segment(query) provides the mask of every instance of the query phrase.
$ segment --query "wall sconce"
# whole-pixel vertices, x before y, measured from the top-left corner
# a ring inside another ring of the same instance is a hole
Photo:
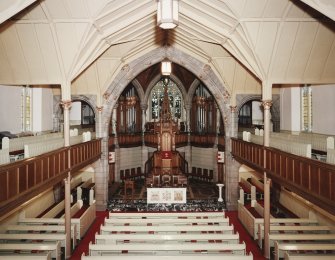
[[[178,24],[179,0],[157,0],[157,25],[163,29],[171,29],[175,28]]]
[[[164,59],[161,63],[161,72],[163,76],[170,76],[172,70],[172,66],[171,61],[167,60],[168,59]]]

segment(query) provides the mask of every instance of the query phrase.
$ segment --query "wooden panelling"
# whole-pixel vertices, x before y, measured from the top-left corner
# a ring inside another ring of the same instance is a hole
[[[75,174],[77,169],[78,170],[90,164],[100,158],[101,152],[101,140],[93,140],[88,142],[82,143],[65,148],[63,148],[44,154],[34,157],[14,162],[0,167],[0,181],[2,185],[0,193],[0,217],[24,202],[30,199],[45,189],[52,186],[60,181],[67,176],[67,173]],[[69,165],[68,153],[71,153],[71,165]]]
[[[268,176],[276,182],[312,202],[334,214],[335,212],[335,204],[334,200],[335,196],[335,165],[329,164],[305,157],[301,157],[296,155],[290,154],[274,148],[261,146],[253,143],[243,141],[238,139],[232,138],[232,154],[236,160],[251,167],[262,172],[267,172]],[[266,165],[263,164],[263,158],[259,160],[259,150],[262,150],[266,157]]]

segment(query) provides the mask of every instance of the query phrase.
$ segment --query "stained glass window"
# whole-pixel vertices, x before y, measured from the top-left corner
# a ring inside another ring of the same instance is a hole
[[[181,93],[175,82],[171,80],[165,81],[167,80],[161,79],[153,88],[151,91],[151,118],[156,120],[159,119],[161,109],[161,105],[163,100],[164,92],[164,88],[166,84],[168,88],[168,94],[170,102],[170,108],[173,119],[182,119],[182,102],[183,102]]]

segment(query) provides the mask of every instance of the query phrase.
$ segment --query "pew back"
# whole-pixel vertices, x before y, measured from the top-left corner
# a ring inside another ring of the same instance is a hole
[[[145,242],[150,243],[160,241],[158,242],[174,241],[172,242],[178,241],[197,242],[202,241],[206,242],[210,241],[214,241],[218,242],[219,241],[227,243],[233,243],[237,244],[239,241],[239,234],[116,234],[100,235],[96,234],[95,237],[96,244],[114,244],[127,242],[128,243],[137,242],[141,242],[141,243]]]
[[[246,248],[245,243],[239,244],[229,244],[201,243],[179,244],[158,244],[154,243],[150,244],[118,244],[114,245],[108,244],[90,244],[89,249],[90,255],[113,254],[119,254],[127,250],[128,254],[137,253],[143,253],[168,254],[182,254],[186,253],[191,254],[202,253],[206,251],[208,253],[213,253],[232,254],[245,255]]]
[[[103,234],[107,234],[113,232],[134,232],[138,233],[159,232],[171,232],[175,233],[184,232],[191,232],[218,231],[224,233],[233,233],[234,228],[232,225],[228,226],[224,226],[202,225],[198,225],[176,226],[172,225],[170,226],[101,226],[100,230],[102,235]]]
[[[124,224],[131,225],[146,225],[150,224],[155,225],[174,225],[201,224],[210,224],[229,225],[229,219],[227,218],[211,218],[209,219],[105,219],[105,225],[126,225]]]

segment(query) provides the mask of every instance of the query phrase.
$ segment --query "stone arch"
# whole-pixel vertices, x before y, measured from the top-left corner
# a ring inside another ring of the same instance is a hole
[[[53,104],[54,110],[53,118],[54,116],[54,131],[58,131],[62,129],[55,129],[55,128],[59,128],[59,127],[63,122],[63,112],[61,104],[62,100],[61,101],[61,96],[54,96],[54,100]],[[96,126],[97,128],[97,103],[97,99],[95,95],[72,95],[71,98],[71,102],[78,101],[83,101],[90,105],[94,113],[95,117]],[[55,125],[55,124],[59,126],[57,127]]]
[[[273,126],[273,131],[280,131],[280,95],[276,94],[272,96],[272,105],[270,109],[272,118]],[[237,113],[237,117],[238,119],[238,114],[243,105],[249,101],[255,100],[260,101],[262,101],[262,95],[237,95],[236,98],[237,107],[236,109]]]
[[[209,65],[204,63],[185,53],[173,47],[168,47],[166,48],[162,47],[148,53],[145,55],[133,61],[129,64],[124,65],[114,80],[110,82],[106,92],[104,96],[106,101],[105,103],[102,117],[104,126],[106,126],[106,122],[111,115],[113,106],[115,105],[119,96],[122,92],[125,86],[142,71],[151,66],[161,61],[166,57],[173,62],[181,65],[186,68],[203,81],[207,88],[211,91],[217,102],[222,115],[226,118],[229,117],[229,105],[230,97],[226,88],[223,83],[216,75]],[[105,137],[107,137],[107,131],[105,128],[103,131]]]
[[[161,47],[150,52],[134,60],[128,64],[125,64],[114,79],[110,79],[107,85],[109,86],[104,94],[105,100],[101,116],[101,131],[98,136],[102,138],[102,152],[101,159],[95,164],[96,175],[98,180],[96,183],[97,189],[97,209],[105,209],[108,197],[108,159],[108,133],[109,123],[113,108],[124,88],[141,72],[154,64],[161,62],[165,58],[186,68],[202,81],[212,93],[217,103],[224,121],[227,141],[226,146],[226,154],[230,154],[230,140],[231,134],[229,130],[231,123],[231,115],[229,106],[230,102],[230,96],[224,83],[216,75],[209,64],[204,63],[189,55],[173,47]],[[237,193],[237,182],[232,185],[226,185],[227,200],[232,201],[230,198],[237,197],[233,194]],[[238,202],[234,200],[234,205]]]

